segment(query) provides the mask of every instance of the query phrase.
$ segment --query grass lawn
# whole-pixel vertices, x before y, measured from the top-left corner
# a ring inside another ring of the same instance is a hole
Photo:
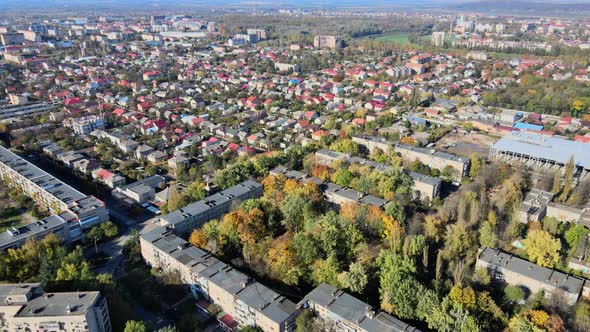
[[[395,43],[403,45],[411,43],[408,41],[409,34],[405,33],[399,33],[397,34],[393,34],[378,36],[380,37],[375,38],[376,41],[384,42],[388,42]]]
[[[21,211],[17,209],[12,208],[8,208],[0,213],[0,232],[3,232],[12,227],[20,227],[23,223]]]

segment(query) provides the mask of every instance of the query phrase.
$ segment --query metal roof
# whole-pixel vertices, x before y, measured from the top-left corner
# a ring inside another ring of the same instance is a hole
[[[545,135],[525,132],[515,132],[505,136],[496,142],[491,148],[498,151],[504,151],[526,155],[535,158],[552,160],[565,165],[573,155],[576,165],[585,169],[590,169],[590,144],[572,141],[556,137],[550,137]]]

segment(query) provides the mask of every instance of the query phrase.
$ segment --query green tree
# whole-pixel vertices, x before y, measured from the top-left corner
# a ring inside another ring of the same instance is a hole
[[[469,177],[474,178],[478,176],[484,165],[484,161],[475,153],[470,154],[470,164]]]
[[[564,181],[563,188],[562,192],[559,198],[561,202],[565,202],[568,198],[570,193],[573,186],[573,178],[575,171],[575,165],[574,156],[571,156],[565,167]]]
[[[341,287],[338,279],[339,267],[339,263],[333,255],[324,260],[318,260],[313,264],[312,269],[312,277],[316,285],[323,283],[326,283],[333,286],[337,288]]]
[[[131,320],[127,322],[125,326],[124,332],[147,332],[148,330],[146,325],[144,322]]]
[[[551,192],[554,194],[558,194],[561,189],[561,179],[562,175],[560,171],[556,171],[554,175],[552,187]]]
[[[187,205],[187,201],[185,196],[178,191],[178,189],[176,185],[171,185],[169,189],[169,197],[167,203],[167,210],[171,212],[172,212]]]
[[[299,229],[304,219],[305,214],[311,212],[311,207],[308,201],[300,195],[296,194],[289,195],[281,202],[280,209],[283,215],[282,223],[286,226],[287,229],[295,231]]]
[[[481,246],[495,247],[497,242],[497,236],[493,227],[488,221],[483,221],[479,231],[479,242]]]
[[[582,241],[586,240],[590,231],[581,224],[573,224],[565,233],[565,238],[568,245],[570,249],[575,249]]]
[[[101,225],[99,225],[92,227],[86,234],[86,235],[89,239],[93,241],[95,247],[95,251],[98,255],[98,250],[97,243],[104,238],[104,232],[100,226]]]
[[[309,310],[310,309],[305,309],[298,315],[295,321],[295,332],[320,332],[325,331],[315,318],[313,311]]]
[[[392,313],[400,318],[411,319],[416,317],[416,309],[420,296],[426,289],[415,279],[416,268],[414,263],[409,257],[404,257],[389,250],[382,250],[377,260],[377,264],[379,268],[380,288],[381,308],[386,311]]]
[[[293,247],[296,252],[298,257],[305,266],[311,266],[312,263],[321,256],[321,250],[319,246],[318,242],[313,235],[307,232],[299,232],[294,235],[293,240]]]
[[[109,239],[116,237],[118,233],[118,229],[117,225],[110,221],[101,224],[100,226],[102,230],[105,237]]]
[[[520,301],[524,299],[525,294],[522,288],[518,286],[508,286],[504,288],[504,293],[507,299],[512,302],[516,302]]]
[[[364,290],[368,282],[368,277],[367,272],[363,265],[359,262],[355,262],[350,265],[348,272],[343,272],[338,275],[338,280],[343,287],[349,289],[353,292],[358,293],[362,293]]]
[[[358,153],[358,144],[350,139],[339,139],[330,145],[330,149],[336,151],[353,155],[357,155]]]
[[[353,175],[348,169],[344,168],[340,168],[332,174],[331,179],[331,181],[339,185],[344,186],[349,186],[349,185],[352,180],[354,176]]]
[[[189,184],[185,190],[184,193],[189,199],[192,202],[201,200],[205,198],[207,194],[207,191],[205,185],[202,181],[197,180]]]
[[[473,316],[459,304],[454,302],[447,296],[439,305],[434,307],[425,318],[429,328],[442,332],[475,332],[479,331],[479,327]]]

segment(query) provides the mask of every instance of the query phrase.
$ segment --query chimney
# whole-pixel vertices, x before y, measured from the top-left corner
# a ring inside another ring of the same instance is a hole
[[[70,305],[67,305],[66,308],[66,314],[70,314],[71,313],[71,309]]]

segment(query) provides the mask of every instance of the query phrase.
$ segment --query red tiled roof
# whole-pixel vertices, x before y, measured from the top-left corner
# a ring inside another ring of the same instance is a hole
[[[112,177],[113,173],[112,173],[105,169],[101,169],[97,172],[97,176],[103,179],[103,180],[107,180],[108,178]]]
[[[237,327],[238,325],[238,324],[231,315],[227,314],[226,314],[220,318],[219,319],[220,322],[228,327],[232,329]]]

